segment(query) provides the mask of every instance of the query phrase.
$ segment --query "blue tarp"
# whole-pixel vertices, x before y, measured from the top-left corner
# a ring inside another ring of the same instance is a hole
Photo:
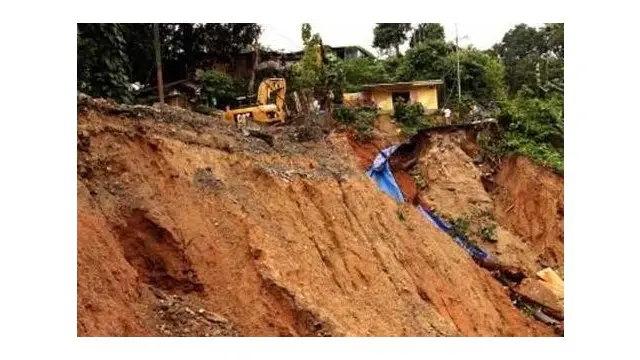
[[[394,145],[384,149],[376,157],[373,163],[365,173],[374,180],[380,189],[391,196],[400,203],[404,203],[404,199],[402,193],[395,180],[391,171],[388,159],[397,149],[400,145]],[[454,241],[466,251],[475,259],[486,259],[490,256],[481,249],[473,244],[463,237],[453,237]],[[418,205],[419,212],[441,230],[449,233],[451,226],[430,211]]]
[[[366,174],[375,181],[380,189],[391,196],[400,203],[404,203],[404,199],[402,193],[395,180],[391,172],[390,166],[388,162],[388,158],[400,145],[395,145],[382,150],[376,157],[373,163],[367,171]]]
[[[481,249],[468,241],[468,239],[461,237],[455,236],[457,237],[452,237],[456,243],[460,246],[466,251],[475,259],[486,259],[490,256]],[[421,206],[418,206],[418,209],[423,216],[429,220],[439,228],[443,231],[448,232],[452,229],[448,224],[438,217],[431,212],[425,209]]]

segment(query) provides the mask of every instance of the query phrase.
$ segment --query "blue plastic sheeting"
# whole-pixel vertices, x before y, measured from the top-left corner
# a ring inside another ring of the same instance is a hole
[[[388,161],[389,156],[400,146],[398,144],[384,149],[375,157],[373,164],[369,168],[366,173],[369,177],[373,179],[381,190],[393,197],[398,202],[403,203],[404,199],[402,193],[393,176]]]
[[[393,197],[398,203],[404,203],[403,195],[394,178],[389,165],[388,159],[397,149],[401,145],[394,145],[384,149],[376,157],[373,163],[369,168],[366,173],[369,177],[373,179],[381,190]],[[463,237],[453,237],[454,241],[466,251],[475,259],[486,259],[490,256],[481,249],[473,244]],[[423,216],[443,231],[448,232],[452,229],[448,224],[431,212],[425,209],[421,206],[418,206],[418,209]]]
[[[452,237],[457,244],[461,247],[475,259],[486,259],[490,256],[481,249],[468,241],[468,239],[461,237],[455,236],[457,237]],[[443,231],[448,232],[452,229],[448,224],[438,217],[431,212],[425,209],[421,206],[418,206],[418,209],[422,215]]]

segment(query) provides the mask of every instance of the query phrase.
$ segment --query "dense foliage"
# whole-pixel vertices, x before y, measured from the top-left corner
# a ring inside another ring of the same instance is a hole
[[[237,84],[227,74],[213,70],[204,72],[196,77],[196,79],[202,86],[201,92],[202,102],[210,107],[221,107],[224,105],[232,103],[238,93]]]
[[[499,140],[498,149],[502,155],[510,152],[514,152],[529,156],[533,159],[560,172],[564,170],[563,161],[564,135],[564,97],[558,93],[542,97],[536,97],[530,92],[522,90],[514,98],[507,101],[503,108],[499,119],[504,131],[503,138]]]
[[[515,95],[524,85],[532,88],[545,86],[548,82],[563,83],[564,75],[564,24],[547,24],[542,28],[538,29],[530,27],[524,24],[520,24],[505,34],[501,42],[495,45],[493,50],[505,65],[509,93]]]
[[[411,24],[407,23],[378,23],[374,29],[374,34],[373,47],[377,48],[384,51],[388,51],[394,48],[396,56],[400,56],[399,46],[407,40],[407,34],[411,29]]]
[[[420,23],[417,27],[413,32],[410,41],[410,47],[413,48],[427,41],[445,41],[445,35],[444,28],[441,24],[437,23]]]
[[[428,40],[418,46],[408,50],[405,55],[399,62],[394,75],[396,81],[428,80],[435,79],[442,79],[447,71],[448,63],[448,56],[453,50],[450,45],[443,41],[435,40]]]
[[[138,23],[108,23],[106,24],[78,24],[77,44],[78,48],[78,89],[94,96],[110,97],[120,101],[127,101],[131,99],[129,84],[137,82],[143,85],[155,85],[155,57],[153,47],[153,35],[152,24]],[[231,61],[234,55],[244,50],[258,38],[261,32],[260,26],[252,23],[214,23],[208,24],[186,23],[159,23],[164,82],[170,82],[183,79],[194,73],[199,64],[205,64],[213,58]]]
[[[358,58],[354,59],[345,60],[342,65],[344,73],[345,82],[344,89],[345,92],[356,92],[362,90],[361,86],[365,84],[369,84],[389,82],[393,80],[391,76],[387,72],[387,70],[383,61],[377,59],[365,58]]]
[[[506,96],[505,71],[504,67],[497,58],[485,52],[473,48],[469,48],[460,52],[460,73],[462,94],[464,98],[471,102],[476,103],[484,107],[489,107],[505,100]],[[450,53],[447,58],[446,69],[444,79],[446,83],[446,88],[451,89],[456,89],[456,63],[457,61],[455,53]]]
[[[403,133],[407,135],[413,135],[419,130],[430,126],[432,122],[429,118],[424,115],[424,106],[420,103],[408,104],[402,101],[394,102],[394,114],[393,116],[400,125]]]
[[[323,45],[321,37],[318,33],[311,35],[311,26],[306,23],[302,25],[302,38],[304,45],[304,53],[301,59],[293,66],[292,73],[291,89],[293,89],[324,100],[330,90],[336,100],[341,99],[344,85],[344,78],[343,62],[334,54],[330,50],[327,46]]]
[[[336,107],[333,112],[333,118],[339,123],[349,126],[354,129],[358,140],[362,141],[366,141],[372,138],[375,119],[377,118],[378,114],[377,108],[362,106],[354,108]]]
[[[123,102],[129,102],[131,98],[129,86],[129,79],[130,69],[129,58],[126,53],[126,44],[123,33],[123,26],[119,24],[78,24],[77,42],[78,50],[77,73],[77,86],[79,90],[92,95],[111,98]]]

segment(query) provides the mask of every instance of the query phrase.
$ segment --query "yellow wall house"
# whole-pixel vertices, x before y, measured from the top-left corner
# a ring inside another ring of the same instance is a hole
[[[389,83],[364,85],[362,93],[352,93],[344,94],[345,105],[356,105],[356,103],[368,103],[373,102],[380,109],[382,113],[393,114],[393,104],[395,99],[401,98],[412,103],[419,102],[425,107],[425,113],[432,113],[438,110],[438,98],[437,96],[439,87],[444,82],[440,80],[428,80],[421,81]]]

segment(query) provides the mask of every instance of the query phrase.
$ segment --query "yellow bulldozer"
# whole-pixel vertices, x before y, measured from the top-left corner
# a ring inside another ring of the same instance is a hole
[[[286,116],[285,106],[286,82],[284,78],[269,78],[263,80],[260,84],[256,96],[257,105],[242,107],[234,109],[227,108],[223,116],[226,121],[233,122],[242,127],[252,123],[259,125],[266,125],[280,123],[284,123]]]

